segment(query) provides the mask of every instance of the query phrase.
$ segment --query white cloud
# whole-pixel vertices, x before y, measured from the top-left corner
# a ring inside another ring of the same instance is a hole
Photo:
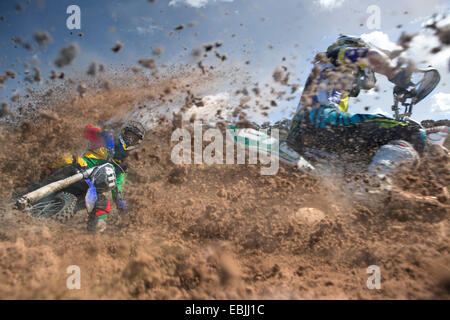
[[[433,97],[433,101],[431,111],[434,113],[442,113],[449,112],[450,114],[450,93],[437,92]]]
[[[413,39],[410,43],[410,48],[405,52],[401,55],[414,61],[418,64],[425,64],[426,66],[430,65],[438,69],[442,76],[446,71],[448,62],[450,58],[450,47],[444,47],[442,50],[435,54],[429,53],[432,49],[440,46],[440,43],[437,37],[428,33],[424,32],[417,35]]]
[[[450,16],[448,17],[446,17],[441,20],[438,21],[436,25],[439,28],[448,28],[450,25]]]
[[[149,34],[153,34],[154,30],[158,30],[162,31],[163,29],[159,26],[156,25],[153,18],[151,17],[142,16],[132,17],[132,25],[136,25],[135,29],[128,29],[129,32],[135,32],[135,31],[140,35]]]
[[[435,23],[436,23],[436,27],[440,28],[444,28],[449,26],[450,24],[450,17],[448,17],[444,14],[439,14],[436,16],[428,16],[421,26],[424,27],[426,27],[434,24]],[[442,10],[445,11],[445,10],[446,9]]]
[[[146,27],[148,28],[138,26],[137,28],[136,26],[136,30],[139,35],[148,34],[153,34],[153,31],[156,30],[162,30],[162,28],[157,26],[152,26]]]
[[[377,47],[381,49],[382,49],[391,51],[403,49],[395,43],[391,41],[386,33],[379,31],[372,31],[374,32],[362,34],[361,37],[364,41]]]
[[[377,92],[379,91],[375,89],[377,88],[373,88],[367,91],[366,92],[367,95],[370,96],[376,96],[380,93]]]
[[[169,6],[173,6],[182,5],[184,4],[192,7],[199,8],[206,6],[209,2],[218,2],[216,1],[225,2],[232,2],[235,0],[172,0],[169,2]]]
[[[331,10],[340,7],[346,1],[344,0],[315,0],[315,2],[314,3],[322,8],[327,10]]]

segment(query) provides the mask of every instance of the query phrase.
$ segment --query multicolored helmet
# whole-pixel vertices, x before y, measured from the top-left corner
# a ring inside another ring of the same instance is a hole
[[[124,150],[129,150],[133,149],[144,139],[145,133],[145,129],[143,125],[139,122],[135,121],[129,121],[122,127],[121,132],[119,136],[119,140]]]
[[[347,35],[340,35],[336,41],[330,46],[327,49],[327,53],[329,53],[335,49],[335,48],[344,46],[355,47],[366,47],[369,45],[359,37]]]

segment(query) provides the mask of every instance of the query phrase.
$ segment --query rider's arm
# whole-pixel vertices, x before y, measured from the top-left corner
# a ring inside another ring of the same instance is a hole
[[[395,77],[399,71],[394,65],[389,57],[384,53],[380,51],[374,49],[370,49],[367,55],[368,67],[370,67],[374,72],[379,73],[385,75],[389,80]]]

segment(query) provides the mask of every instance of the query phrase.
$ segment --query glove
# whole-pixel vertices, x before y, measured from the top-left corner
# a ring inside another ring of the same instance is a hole
[[[407,89],[409,86],[411,81],[412,71],[411,72],[408,68],[404,68],[402,69],[392,78],[388,80],[393,83],[399,87],[403,89]]]
[[[120,199],[116,201],[116,205],[118,209],[121,214],[127,214],[129,211],[129,209],[125,201],[126,200]]]

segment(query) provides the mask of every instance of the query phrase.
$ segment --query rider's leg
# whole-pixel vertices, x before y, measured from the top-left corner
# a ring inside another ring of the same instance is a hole
[[[98,194],[98,196],[97,200],[95,204],[95,215],[101,219],[105,220],[106,222],[109,213],[111,212],[111,207],[110,202],[106,197],[104,194]]]
[[[90,215],[88,222],[88,230],[101,232],[105,230],[106,226],[106,222],[109,214],[111,210],[111,206],[109,201],[104,194],[100,193],[97,196],[97,200],[95,204],[93,212]]]

